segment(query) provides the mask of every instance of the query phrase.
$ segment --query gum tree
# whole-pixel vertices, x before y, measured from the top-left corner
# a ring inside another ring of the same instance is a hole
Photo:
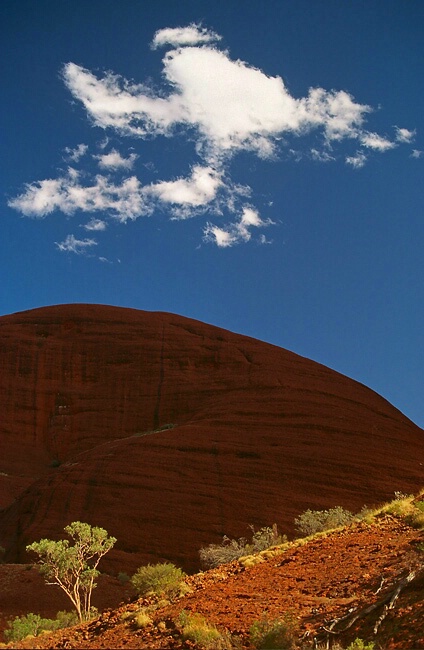
[[[39,557],[38,563],[40,571],[49,585],[56,584],[65,592],[73,604],[81,622],[90,618],[92,592],[96,585],[95,581],[99,573],[97,568],[101,559],[115,544],[116,538],[109,536],[106,530],[77,521],[63,528],[73,543],[67,539],[56,541],[44,539],[27,546],[27,550],[36,553]]]

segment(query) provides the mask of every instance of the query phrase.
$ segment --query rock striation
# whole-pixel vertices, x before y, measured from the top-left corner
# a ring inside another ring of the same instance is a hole
[[[132,571],[142,563],[170,560],[190,571],[198,567],[198,548],[220,540],[224,534],[235,536],[249,535],[249,524],[258,527],[276,522],[283,532],[293,533],[293,519],[307,508],[324,508],[341,505],[354,511],[392,497],[394,489],[410,493],[423,487],[424,432],[374,391],[326,367],[281,348],[181,316],[98,305],[73,304],[47,307],[0,317],[0,532],[0,544],[6,548],[7,562],[26,562],[25,545],[42,537],[61,538],[65,524],[79,520],[102,526],[119,540],[102,565],[112,571]]]

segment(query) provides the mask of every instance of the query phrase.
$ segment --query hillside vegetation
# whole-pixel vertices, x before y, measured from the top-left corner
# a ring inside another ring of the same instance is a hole
[[[51,632],[13,644],[14,648],[136,648],[144,650],[199,648],[214,650],[255,650],[277,648],[284,650],[323,648],[358,650],[417,650],[424,648],[424,491],[414,497],[397,493],[394,500],[378,508],[365,508],[345,526],[311,533],[307,536],[281,543],[190,576],[179,575],[180,587],[168,593],[153,590],[116,609],[109,609],[88,623],[59,631]]]

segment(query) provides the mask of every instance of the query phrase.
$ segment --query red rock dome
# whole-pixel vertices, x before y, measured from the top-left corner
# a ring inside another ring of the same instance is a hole
[[[61,538],[64,526],[76,519],[106,528],[119,542],[103,562],[113,571],[131,571],[141,564],[168,559],[189,570],[198,567],[198,548],[223,536],[249,535],[249,523],[258,527],[276,522],[282,532],[292,532],[294,518],[307,508],[324,508],[339,505],[355,510],[391,497],[395,489],[412,493],[423,486],[424,432],[372,390],[330,369],[281,348],[180,316],[106,306],[77,304],[41,308],[0,318],[0,488],[0,544],[7,549],[7,562],[25,561],[25,545],[42,537]]]

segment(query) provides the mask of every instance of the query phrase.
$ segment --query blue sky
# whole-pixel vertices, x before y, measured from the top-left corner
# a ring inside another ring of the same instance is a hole
[[[0,7],[2,99],[1,106],[1,267],[0,315],[46,305],[73,302],[99,303],[178,313],[279,345],[329,366],[375,389],[418,424],[424,426],[422,323],[424,319],[423,245],[424,93],[424,4],[419,0],[325,0],[209,1],[89,0],[2,0]]]

